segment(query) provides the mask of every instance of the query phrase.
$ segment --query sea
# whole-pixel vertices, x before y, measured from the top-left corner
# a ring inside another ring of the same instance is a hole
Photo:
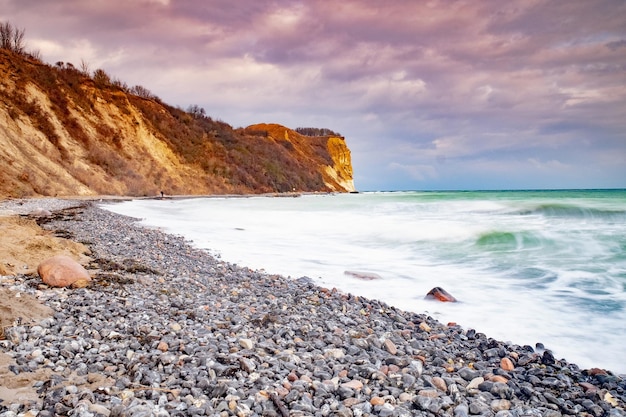
[[[185,237],[196,246],[227,262],[293,278],[307,277],[320,286],[383,301],[389,305],[418,313],[425,313],[444,323],[453,322],[467,329],[471,328],[492,338],[523,346],[541,343],[559,359],[563,358],[585,369],[599,367],[621,375],[626,374],[626,190],[530,190],[526,191],[441,191],[364,192],[353,194],[319,194],[284,197],[273,196],[142,199],[103,205],[110,211],[139,218],[142,224]],[[424,299],[433,287],[441,287],[457,299],[455,304]]]

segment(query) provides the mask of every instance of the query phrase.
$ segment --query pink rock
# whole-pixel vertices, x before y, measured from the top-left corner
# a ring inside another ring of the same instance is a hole
[[[502,358],[500,362],[500,366],[503,370],[510,371],[514,370],[515,367],[513,363],[510,359],[505,357],[506,358]]]
[[[608,374],[604,369],[596,368],[592,368],[588,370],[587,371],[588,374],[593,376],[598,375],[608,375]]]
[[[396,355],[397,353],[397,348],[395,344],[389,339],[385,339],[385,342],[384,340],[383,345],[385,349],[388,352],[393,355]]]
[[[506,377],[499,375],[495,375],[491,377],[490,376],[489,381],[494,382],[499,382],[507,384],[508,380]]]
[[[580,382],[579,385],[583,388],[585,392],[590,392],[594,393],[598,391],[597,387],[590,383],[584,382]]]
[[[375,396],[371,398],[370,403],[371,405],[375,406],[377,405],[381,405],[385,403],[385,401],[383,398],[376,396]]]
[[[447,385],[443,378],[439,377],[433,377],[432,380],[432,384],[439,390],[445,392],[447,392]]]
[[[400,372],[400,368],[397,365],[391,364],[388,367],[388,372],[391,374],[395,374]]]
[[[362,399],[353,397],[349,398],[347,398],[343,401],[343,405],[346,407],[350,408],[359,403],[362,402]]]
[[[359,390],[363,388],[363,383],[358,380],[352,380],[341,385],[344,387],[349,388],[359,391],[357,390]]]
[[[435,398],[439,397],[439,393],[437,390],[433,389],[423,389],[425,390],[420,390],[418,393],[418,395],[427,397],[431,398]]]
[[[40,263],[37,270],[39,275],[44,283],[50,286],[57,287],[67,287],[73,284],[84,287],[87,283],[91,281],[91,277],[84,267],[68,256],[62,255],[57,255]]]

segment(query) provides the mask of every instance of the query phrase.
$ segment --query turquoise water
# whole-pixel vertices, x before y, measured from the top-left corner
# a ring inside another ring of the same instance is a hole
[[[389,192],[331,195],[309,195],[296,198],[201,198],[181,200],[139,200],[106,206],[109,210],[145,219],[143,223],[186,236],[197,245],[227,261],[292,277],[308,276],[320,285],[381,300],[404,309],[428,313],[444,322],[453,321],[496,338],[522,345],[542,342],[558,356],[585,367],[597,366],[626,374],[626,190],[565,190],[556,191]],[[461,301],[455,304],[426,301],[423,296],[434,286],[443,287]],[[369,281],[359,280],[346,271],[377,274],[381,279]]]

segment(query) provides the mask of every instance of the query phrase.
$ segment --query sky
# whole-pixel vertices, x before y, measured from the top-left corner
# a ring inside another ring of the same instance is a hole
[[[357,190],[428,190],[585,188],[626,188],[626,3],[622,0],[445,0],[304,0],[0,0],[0,19],[25,30],[26,49],[39,52],[45,63],[70,62],[78,67],[83,62],[129,84],[144,86],[167,103],[184,108],[196,103],[210,116],[239,128],[258,123],[277,123],[290,127],[326,127],[342,134],[351,152]]]

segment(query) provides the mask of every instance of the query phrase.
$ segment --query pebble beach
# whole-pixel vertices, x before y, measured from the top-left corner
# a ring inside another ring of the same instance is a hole
[[[555,356],[541,346],[521,346],[495,340],[475,329],[464,328],[461,316],[456,323],[441,323],[427,315],[404,311],[378,301],[316,286],[306,277],[291,279],[223,262],[180,237],[137,225],[137,220],[99,209],[97,201],[50,199],[0,201],[0,212],[26,215],[39,209],[38,222],[46,229],[86,245],[91,251],[88,269],[94,281],[86,288],[49,288],[35,274],[0,279],[1,287],[33,296],[55,312],[35,325],[16,324],[3,330],[0,352],[13,359],[8,368],[15,376],[39,375],[32,383],[35,396],[26,401],[13,402],[0,396],[0,417],[27,416],[304,416],[494,416],[499,417],[626,416],[626,377],[603,369],[584,369]]]

